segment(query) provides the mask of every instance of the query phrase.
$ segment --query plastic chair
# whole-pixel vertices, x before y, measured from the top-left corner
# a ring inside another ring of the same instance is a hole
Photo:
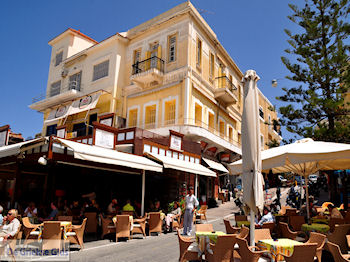
[[[72,232],[67,232],[66,234],[70,243],[74,243],[79,245],[82,250],[84,247],[84,243],[83,238],[85,229],[87,222],[87,220],[89,219],[85,218],[80,226],[72,226]]]
[[[316,256],[316,252],[317,244],[304,244],[302,245],[295,245],[294,248],[292,255],[288,256],[284,254],[278,253],[278,255],[280,255],[284,257],[286,262],[301,262],[299,261],[306,262],[314,262],[314,257]]]
[[[305,243],[315,243],[317,244],[316,255],[318,262],[321,262],[322,255],[322,251],[326,240],[326,236],[322,234],[313,232],[310,232],[310,235],[309,240]]]
[[[222,235],[224,236],[219,236],[218,235],[216,244],[214,244],[210,243],[210,248],[212,251],[212,253],[207,250],[205,250],[205,256],[207,261],[210,262],[230,262],[233,256],[233,248],[236,241],[236,237],[233,235]]]
[[[130,239],[130,219],[129,215],[118,215],[117,214],[116,219],[117,217],[115,225],[116,227],[116,243],[118,240],[118,238],[124,237]]]
[[[223,219],[225,226],[227,235],[228,234],[235,234],[239,232],[240,228],[238,227],[233,227],[230,222],[229,220],[225,219]]]

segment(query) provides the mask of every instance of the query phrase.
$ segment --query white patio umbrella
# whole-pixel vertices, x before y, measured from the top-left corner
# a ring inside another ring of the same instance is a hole
[[[248,70],[243,78],[244,88],[243,115],[242,113],[242,148],[243,174],[242,178],[243,188],[243,201],[250,209],[250,215],[251,219],[250,224],[250,233],[251,245],[254,245],[255,221],[254,222],[255,214],[259,209],[262,210],[264,204],[263,191],[263,181],[261,173],[260,139],[260,126],[258,112],[259,112],[258,101],[258,96],[256,84],[259,79],[260,79],[254,70]]]
[[[261,152],[262,162],[262,170],[268,170],[272,169],[273,173],[291,172],[305,177],[305,184],[307,185],[307,178],[309,175],[321,170],[335,170],[350,169],[350,144],[335,143],[331,142],[314,141],[310,138],[306,138],[287,145],[269,149]],[[242,159],[228,165],[229,169],[232,174],[239,174],[244,173],[242,170]],[[306,194],[307,206],[308,204],[308,185],[306,188]],[[309,211],[307,208],[307,215],[309,220]]]

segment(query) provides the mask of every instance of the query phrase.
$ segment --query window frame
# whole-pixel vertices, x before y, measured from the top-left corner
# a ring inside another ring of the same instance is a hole
[[[82,71],[80,71],[76,73],[69,76],[68,85],[68,90],[75,90],[80,91],[81,89],[82,72]],[[78,76],[79,74],[79,84],[76,88],[72,88],[71,86],[71,82],[74,81],[78,81],[76,80],[72,80],[73,77]]]
[[[209,80],[212,81],[213,81],[215,73],[215,56],[213,52],[209,51]]]
[[[63,50],[62,50],[58,52],[57,52],[55,56],[55,67],[61,64],[63,60]],[[57,58],[60,57],[60,60]]]
[[[142,55],[142,48],[138,48],[134,50],[133,53],[133,64],[136,64],[136,62],[141,62],[142,60],[141,61],[142,57],[141,59]],[[137,53],[141,54],[139,55],[139,59],[140,60],[136,61],[136,55]]]
[[[108,60],[105,60],[97,64],[94,64],[93,67],[93,71],[92,80],[93,82],[103,78],[108,77],[109,73],[109,67],[110,59],[106,59]],[[102,66],[103,64],[107,63],[107,68],[106,73],[103,74],[101,73],[102,69],[98,69],[101,70],[97,72],[96,69],[97,71],[98,66]],[[99,72],[102,75],[98,75]]]
[[[262,106],[259,106],[259,113],[258,111],[259,115],[259,118],[264,121],[264,115],[265,117],[264,112],[264,111]],[[262,112],[262,117],[260,113]]]
[[[61,84],[62,86],[61,80],[57,80],[59,81],[56,81],[50,84],[49,97],[57,96],[57,95],[61,94]],[[58,83],[59,83],[59,87],[54,87],[60,90],[58,92],[57,94],[53,94],[53,86]]]
[[[197,35],[196,48],[196,64],[197,68],[201,69],[202,65],[202,60],[203,46],[203,42]]]
[[[168,63],[171,63],[176,62],[177,58],[177,33],[173,34],[168,36],[168,53],[167,51],[168,57]],[[174,58],[175,59],[171,60],[171,46],[172,45],[171,40],[174,36],[175,40],[174,44],[173,42],[174,48]]]

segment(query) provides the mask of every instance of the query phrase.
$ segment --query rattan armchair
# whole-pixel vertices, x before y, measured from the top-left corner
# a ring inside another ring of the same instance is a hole
[[[229,234],[235,234],[239,232],[240,228],[238,227],[233,227],[230,222],[229,220],[225,219],[223,219],[226,230],[226,233]]]
[[[245,226],[242,226],[238,235],[236,236],[239,238],[246,239],[248,237],[249,233],[249,228]]]
[[[67,221],[72,222],[73,220],[73,216],[58,216],[57,219],[59,221]]]
[[[117,215],[116,218],[115,227],[116,225],[116,242],[119,240],[117,239],[122,237],[130,239],[130,219],[129,215]]]
[[[308,243],[310,244],[295,245],[294,248],[292,255],[288,256],[284,254],[278,253],[276,254],[279,255],[280,255],[284,257],[286,262],[301,262],[299,261],[306,262],[314,262],[314,257],[316,256],[316,252],[317,244],[312,244]]]
[[[72,227],[72,231],[71,232],[67,232],[66,234],[70,243],[77,244],[79,245],[82,250],[84,247],[84,240],[83,240],[85,229],[87,222],[87,218],[85,218],[82,223],[81,225],[76,225]]]
[[[56,249],[60,250],[61,248],[61,243],[62,231],[60,222],[56,221],[45,221],[43,224],[43,228],[42,237],[43,241],[42,248],[43,250]]]
[[[268,229],[257,229],[255,230],[254,239],[255,243],[257,244],[259,240],[268,239],[272,239],[270,232],[270,230]]]
[[[348,249],[347,246],[347,241],[346,236],[350,229],[350,224],[343,224],[339,225],[335,225],[335,228],[333,232],[327,235],[327,240],[339,246],[342,252],[345,253],[346,253]]]
[[[289,219],[289,224],[294,231],[301,231],[301,229],[302,225],[306,223],[305,220],[304,216],[290,216]]]
[[[213,226],[212,224],[196,224],[195,227],[196,232],[210,232],[214,231]]]
[[[88,212],[84,213],[84,215],[87,219],[86,228],[86,233],[95,233],[96,235],[98,225],[97,220],[97,213],[95,212]]]
[[[149,226],[149,234],[153,233],[157,233],[161,234],[162,230],[162,223],[161,216],[160,212],[151,212],[147,214],[149,214],[149,218],[148,222]]]
[[[37,231],[40,225],[32,224],[29,219],[28,217],[23,217],[22,221],[23,225],[23,232],[25,237],[25,241],[26,240],[30,238],[31,239],[37,239],[39,235],[39,231]]]
[[[207,221],[206,213],[208,206],[206,205],[201,205],[200,209],[197,211],[196,212],[196,219],[198,215],[199,217],[199,218],[202,224],[202,218]]]
[[[116,228],[111,217],[104,218],[101,213],[100,215],[100,217],[102,224],[102,231],[101,238],[103,239],[106,235],[114,233],[116,233]]]
[[[290,230],[288,224],[283,222],[280,222],[279,224],[282,235],[284,238],[288,238],[294,240],[295,240],[298,234],[297,232],[294,232]]]
[[[329,250],[333,257],[334,261],[335,262],[348,262],[350,258],[350,255],[348,254],[342,254],[342,253],[339,246],[333,243],[328,241],[326,244],[327,249]]]
[[[207,250],[205,250],[205,257],[208,262],[230,262],[233,256],[233,252],[234,244],[236,241],[236,237],[233,235],[224,235],[222,236],[218,236],[216,244],[214,244],[210,243],[210,248],[212,252],[212,253]]]
[[[177,215],[175,215],[172,219],[172,228],[177,230],[178,229],[181,227],[182,227],[181,222],[182,218],[182,214],[181,213]]]
[[[273,233],[276,225],[274,222],[268,222],[266,223],[262,223],[264,224],[260,227],[263,229],[269,229],[271,235]]]
[[[247,221],[247,216],[243,215],[235,215],[235,221]]]
[[[187,237],[181,236],[180,230],[177,230],[179,244],[180,252],[179,260],[180,262],[184,261],[197,260],[198,258],[198,252],[190,251],[188,249],[190,245],[194,243],[194,240],[189,237]]]
[[[335,226],[338,225],[345,224],[345,220],[342,218],[330,218],[329,222],[330,232],[333,232],[335,230]]]
[[[310,232],[310,236],[308,241],[305,243],[315,243],[317,244],[316,255],[318,262],[321,262],[322,255],[322,251],[326,240],[326,236],[323,234],[312,232]]]
[[[242,262],[257,262],[262,255],[266,253],[268,253],[268,251],[257,251],[252,249],[259,249],[256,247],[249,247],[246,239],[244,239],[237,237],[236,240],[238,244],[239,248],[239,254]]]
[[[143,237],[146,237],[146,217],[142,218],[136,219],[133,220],[133,228],[131,233],[132,235],[138,233],[143,235]]]

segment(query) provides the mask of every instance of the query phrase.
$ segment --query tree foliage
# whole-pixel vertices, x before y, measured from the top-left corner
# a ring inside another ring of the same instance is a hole
[[[283,63],[290,72],[286,78],[295,82],[295,87],[283,88],[284,94],[276,99],[288,103],[280,108],[281,118],[281,124],[286,126],[288,131],[303,137],[310,137],[317,140],[344,142],[350,142],[350,122],[349,118],[350,108],[350,93],[347,99],[350,80],[349,42],[350,26],[348,22],[350,8],[348,0],[306,0],[304,7],[300,9],[293,4],[289,5],[293,13],[288,18],[299,26],[299,32],[294,34],[289,30],[284,30],[288,36],[289,48],[285,50],[289,58],[281,57]]]

